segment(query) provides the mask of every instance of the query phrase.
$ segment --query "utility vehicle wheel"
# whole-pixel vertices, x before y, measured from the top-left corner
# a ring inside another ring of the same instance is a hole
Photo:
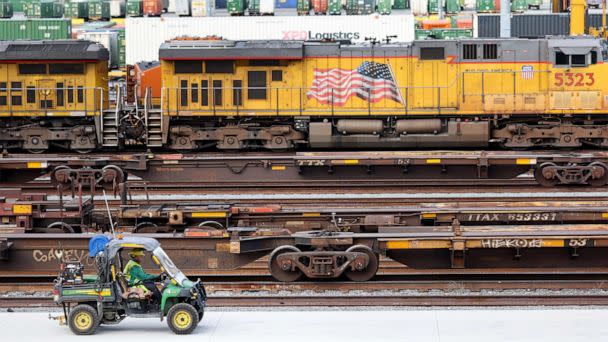
[[[196,309],[191,305],[186,303],[178,303],[173,306],[169,311],[167,317],[167,321],[170,328],[175,334],[189,334],[197,327],[199,320],[198,313]]]
[[[71,330],[74,334],[79,335],[90,335],[94,333],[99,325],[100,318],[98,316],[96,309],[89,305],[85,304],[80,304],[71,310],[68,319],[68,323]]]

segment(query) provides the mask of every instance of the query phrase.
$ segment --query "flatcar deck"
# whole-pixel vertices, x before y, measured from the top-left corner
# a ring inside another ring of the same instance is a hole
[[[80,169],[95,170],[110,166],[148,182],[159,184],[175,183],[188,184],[215,183],[294,184],[300,182],[334,183],[347,181],[394,182],[413,180],[452,180],[475,179],[490,181],[511,179],[533,170],[536,181],[548,187],[559,184],[589,184],[593,186],[604,186],[608,181],[608,152],[601,151],[561,152],[463,151],[400,151],[395,152],[317,152],[228,154],[224,153],[175,154],[161,153],[119,154],[92,154],[84,155],[62,154],[34,155],[28,154],[5,154],[0,157],[0,172],[3,184],[21,184],[61,167],[76,171]]]

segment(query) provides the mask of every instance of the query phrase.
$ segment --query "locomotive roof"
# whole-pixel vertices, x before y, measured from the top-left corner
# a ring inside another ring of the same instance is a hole
[[[84,40],[56,40],[54,41],[0,41],[0,61],[31,60],[109,60],[109,53],[107,49],[101,45],[95,42]]]
[[[301,59],[303,55],[303,41],[297,41],[262,40],[252,41],[199,40],[177,40],[167,42],[162,44],[159,50],[159,58],[166,60],[177,60],[184,59],[188,60],[223,59]]]
[[[594,48],[601,48],[599,40],[593,37],[551,37],[534,39],[520,38],[467,38],[451,40],[424,40],[405,43],[394,42],[377,44],[372,47],[369,43],[347,44],[337,41],[290,41],[268,40],[232,41],[227,40],[171,41],[162,44],[159,53],[160,59],[167,60],[245,59],[300,59],[304,56],[311,56],[320,57],[329,56],[360,57],[373,55],[386,57],[420,55],[420,48],[429,47],[445,47],[446,55],[459,56],[459,44],[491,43],[498,44],[500,50],[518,50],[517,57],[513,56],[513,59],[521,62],[538,60],[539,56],[547,56],[548,48],[558,48],[566,53],[584,52]],[[505,55],[503,59],[509,57]]]

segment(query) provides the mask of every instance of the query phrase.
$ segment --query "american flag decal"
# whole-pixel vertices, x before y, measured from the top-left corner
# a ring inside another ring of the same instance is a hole
[[[521,69],[521,74],[522,78],[528,80],[533,78],[534,76],[534,70],[532,65],[523,65]]]
[[[307,97],[317,99],[320,103],[341,106],[345,105],[352,96],[356,96],[364,100],[374,103],[378,102],[385,98],[392,100],[399,103],[403,103],[402,97],[389,65],[380,63],[365,61],[357,68],[353,70],[337,68],[327,69],[315,69],[313,82],[311,88],[307,93]]]

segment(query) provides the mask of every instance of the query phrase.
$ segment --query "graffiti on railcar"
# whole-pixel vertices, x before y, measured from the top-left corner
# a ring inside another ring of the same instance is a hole
[[[543,239],[528,239],[513,238],[509,239],[485,239],[481,241],[482,248],[538,248],[542,247]]]
[[[93,259],[89,258],[87,250],[77,249],[66,249],[52,248],[50,249],[37,249],[32,251],[32,256],[35,262],[40,263],[60,263],[64,261],[80,262],[85,265],[93,265]]]

